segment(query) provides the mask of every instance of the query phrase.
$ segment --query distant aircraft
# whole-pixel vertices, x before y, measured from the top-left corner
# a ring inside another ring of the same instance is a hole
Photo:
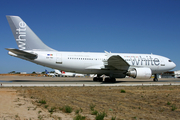
[[[61,76],[72,77],[84,77],[86,75],[82,74],[81,74],[69,72],[62,71],[55,69],[55,73],[57,74],[61,74]]]
[[[55,74],[56,73],[50,73],[46,70],[45,69],[45,74],[49,76],[53,76],[54,78]]]
[[[61,75],[62,74],[59,70],[55,69],[54,69],[56,74]]]
[[[74,73],[61,71],[61,76],[66,77],[75,77],[76,74]]]
[[[55,76],[53,77],[57,76],[68,77],[83,77],[84,75],[85,74],[80,74],[68,72],[62,71],[55,69],[54,68],[55,72],[53,73],[49,73],[46,69],[45,72],[48,76]]]
[[[77,73],[76,72],[75,77],[84,77],[86,75],[84,74],[79,74]]]
[[[19,16],[6,16],[13,34],[19,49],[7,48],[9,55],[23,59],[44,66],[69,72],[87,74],[97,74],[97,77],[92,78],[95,81],[103,81],[103,78],[99,76],[103,75],[110,76],[105,78],[105,82],[114,82],[117,80],[114,78],[124,78],[128,76],[135,78],[150,78],[154,73],[154,81],[158,81],[157,74],[170,70],[176,67],[175,63],[174,63],[168,58],[162,56],[150,54],[137,54],[119,53],[103,52],[105,53],[81,52],[67,52],[57,51],[49,47],[43,43],[40,39],[28,26]]]
[[[55,77],[59,75],[58,73],[54,72],[55,73],[50,73],[46,70],[45,69],[45,74],[49,76]]]

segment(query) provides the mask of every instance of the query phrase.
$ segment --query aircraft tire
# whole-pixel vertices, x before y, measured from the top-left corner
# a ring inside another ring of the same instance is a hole
[[[153,79],[154,82],[158,82],[158,79],[156,78]]]
[[[155,74],[154,77],[153,81],[156,82],[158,82],[157,74]]]
[[[101,82],[103,81],[103,78],[98,78],[98,81]]]
[[[105,82],[110,82],[110,78],[108,77],[106,77],[105,80]]]
[[[114,78],[112,78],[110,79],[112,83],[115,83],[116,81],[116,79]]]
[[[116,81],[116,79],[115,78],[111,78],[107,77],[106,79],[105,77],[105,82],[111,83],[115,83]]]
[[[95,77],[94,76],[93,81],[98,81],[98,79],[99,78]]]

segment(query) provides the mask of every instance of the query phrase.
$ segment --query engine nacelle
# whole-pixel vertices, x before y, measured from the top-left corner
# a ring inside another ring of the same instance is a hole
[[[152,72],[150,68],[132,68],[134,69],[130,69],[127,73],[128,76],[139,79],[141,78],[142,79],[148,79],[152,76]]]

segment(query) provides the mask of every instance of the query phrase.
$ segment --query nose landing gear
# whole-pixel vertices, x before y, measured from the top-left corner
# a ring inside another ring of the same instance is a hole
[[[154,74],[154,79],[153,80],[154,82],[158,82],[157,74]]]

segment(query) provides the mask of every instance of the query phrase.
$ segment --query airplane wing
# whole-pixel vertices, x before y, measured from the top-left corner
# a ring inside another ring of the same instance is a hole
[[[110,57],[109,58],[107,61],[104,61],[105,64],[105,68],[112,69],[124,70],[128,70],[129,66],[130,66],[121,56],[117,55],[113,55]]]
[[[10,48],[7,48],[5,49],[19,56],[22,56],[29,59],[33,60],[37,58],[37,55],[32,53],[26,52],[22,50]]]
[[[118,55],[113,55],[111,56],[110,56],[108,60],[104,61],[102,62],[104,62],[104,66],[100,65],[90,66],[85,69],[105,69],[118,70],[127,71],[130,65],[120,56]]]

